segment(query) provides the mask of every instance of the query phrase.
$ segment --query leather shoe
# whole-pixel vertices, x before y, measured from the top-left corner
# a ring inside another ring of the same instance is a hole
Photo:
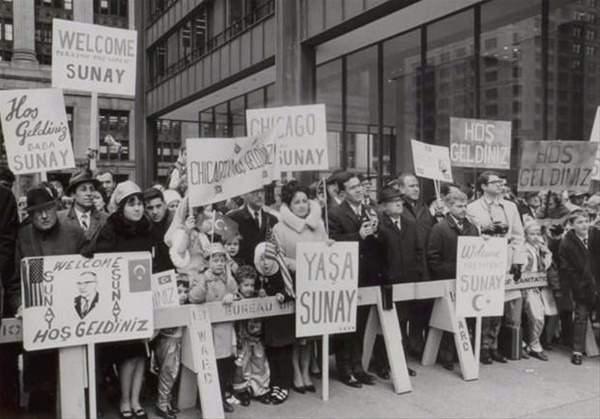
[[[412,369],[407,367],[409,375],[409,376],[413,377],[417,375],[416,371]]]
[[[530,356],[543,361],[548,361],[549,359],[547,355],[546,355],[544,351],[538,351],[540,352],[534,351],[533,350],[529,352]]]
[[[529,359],[530,357],[526,350],[525,349],[521,349],[520,358],[523,359]]]
[[[507,359],[497,350],[493,350],[491,353],[491,356],[492,360],[498,362],[503,363],[507,363]]]
[[[361,388],[362,386],[361,382],[358,381],[357,378],[352,375],[348,375],[341,378],[341,382],[351,387],[356,388]]]
[[[449,371],[453,371],[454,369],[454,363],[452,362],[443,362],[442,364],[443,368],[444,368]]]
[[[310,385],[308,385],[304,387],[307,392],[315,393],[316,391],[316,387],[312,384]]]
[[[582,365],[583,359],[583,358],[581,354],[573,354],[571,358],[571,360],[572,364],[577,365]]]
[[[229,413],[235,412],[234,411],[234,407],[228,402],[224,400],[223,401],[223,406],[224,412]]]
[[[375,371],[375,372],[378,377],[384,380],[388,380],[390,377],[390,373],[389,369],[385,368],[380,368]]]
[[[374,385],[375,383],[375,379],[372,375],[367,373],[363,371],[364,372],[359,372],[354,374],[354,375],[359,382],[366,385]]]
[[[480,361],[482,364],[489,365],[493,363],[493,360],[491,356],[489,351],[485,350],[480,352]]]
[[[303,386],[299,386],[293,385],[292,388],[295,392],[302,394],[305,394],[306,392],[306,388]]]
[[[164,419],[176,419],[176,415],[171,413],[169,410],[170,409],[164,410],[162,409],[157,406],[155,410],[155,413],[160,417]]]

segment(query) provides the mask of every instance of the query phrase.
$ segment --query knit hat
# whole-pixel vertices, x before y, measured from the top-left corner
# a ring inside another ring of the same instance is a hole
[[[134,195],[138,195],[142,196],[142,190],[138,185],[131,181],[127,180],[118,184],[114,190],[112,198],[117,207],[128,198]]]
[[[279,270],[279,266],[276,260],[266,258],[266,252],[267,242],[261,242],[256,246],[254,254],[254,261],[255,267],[258,273],[263,276],[270,276],[276,274]],[[266,259],[269,261],[269,265],[266,270],[263,264],[263,260]]]

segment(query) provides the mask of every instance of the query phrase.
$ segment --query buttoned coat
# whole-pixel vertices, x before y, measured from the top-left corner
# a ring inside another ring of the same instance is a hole
[[[587,305],[592,306],[600,290],[599,284],[592,271],[592,255],[588,241],[588,248],[585,247],[583,243],[577,236],[574,230],[570,230],[565,235],[560,243],[559,252],[559,273],[561,281],[569,284],[572,291],[573,300]],[[594,255],[595,259],[599,256]]]
[[[90,227],[86,230],[83,229],[80,224],[73,205],[69,210],[63,210],[58,212],[59,221],[64,225],[74,226],[80,229],[84,234],[87,241],[93,246],[97,240],[101,230],[107,222],[108,216],[105,212],[102,212],[95,209],[92,210],[90,216]]]
[[[265,241],[267,230],[272,228],[278,221],[276,217],[269,213],[264,209],[261,210],[261,227],[259,228],[256,221],[250,213],[246,205],[242,207],[226,214],[237,223],[240,234],[242,238],[240,242],[240,249],[237,257],[243,260],[245,264],[254,265],[254,250],[259,243]]]

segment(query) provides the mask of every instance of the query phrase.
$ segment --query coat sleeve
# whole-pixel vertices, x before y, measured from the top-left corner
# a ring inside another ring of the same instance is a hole
[[[206,302],[207,290],[206,279],[204,274],[200,274],[196,282],[192,286],[189,292],[188,298],[189,302],[193,304],[197,304]]]
[[[14,259],[14,271],[4,284],[7,304],[8,304],[8,313],[14,314],[22,303],[21,286],[20,287],[21,279],[21,272],[20,265],[22,257],[22,253],[18,241],[15,246]],[[0,317],[3,315],[0,312]]]
[[[559,249],[559,273],[561,281],[569,285],[573,293],[573,297],[577,300],[584,300],[588,291],[589,293],[588,287],[592,285],[588,283],[583,271],[583,267],[577,266],[578,258],[574,251],[573,246],[569,243],[568,238],[564,238],[561,243]]]
[[[511,221],[512,228],[511,229],[510,245],[513,251],[512,256],[512,264],[526,264],[526,253],[524,247],[524,230],[523,226],[518,210],[513,203],[513,211],[511,211],[512,216]]]
[[[427,247],[427,255],[426,257],[428,266],[435,278],[444,278],[451,269],[450,263],[444,261],[443,244],[444,246],[443,234],[440,228],[436,228],[434,227],[430,235]],[[451,279],[449,277],[444,279]]]
[[[328,216],[329,226],[329,233],[331,238],[336,241],[362,241],[358,231],[354,232],[346,232],[342,223],[338,215],[334,212],[330,212]]]

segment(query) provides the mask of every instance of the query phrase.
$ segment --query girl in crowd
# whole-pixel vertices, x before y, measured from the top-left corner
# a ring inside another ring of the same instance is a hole
[[[108,219],[106,224],[100,232],[94,251],[96,253],[116,253],[144,251],[153,253],[153,237],[151,233],[151,222],[144,214],[143,195],[141,190],[134,182],[126,181],[117,185],[113,195],[117,209]],[[147,418],[146,413],[140,404],[140,396],[142,389],[147,353],[145,343],[140,340],[121,343],[112,343],[105,346],[105,352],[110,361],[118,366],[120,386],[121,390],[120,413],[121,418]]]
[[[209,268],[194,278],[189,293],[189,303],[198,304],[207,302],[220,301],[224,304],[232,304],[235,295],[238,291],[238,287],[232,275],[228,274],[226,267],[227,255],[222,243],[211,243],[210,248]],[[212,324],[212,327],[216,358],[224,410],[231,413],[234,409],[228,398],[231,393],[231,387],[234,370],[233,350],[235,330],[232,322]]]
[[[312,242],[327,241],[328,239],[321,213],[321,207],[317,201],[309,200],[309,189],[299,185],[295,180],[283,186],[281,193],[280,221],[273,227],[273,234],[278,244],[284,260],[290,272],[295,273],[296,269],[296,246],[298,242]],[[293,370],[293,389],[300,393],[315,392],[315,388],[310,377],[310,368],[312,349],[312,342],[302,339],[294,343],[292,360]]]

